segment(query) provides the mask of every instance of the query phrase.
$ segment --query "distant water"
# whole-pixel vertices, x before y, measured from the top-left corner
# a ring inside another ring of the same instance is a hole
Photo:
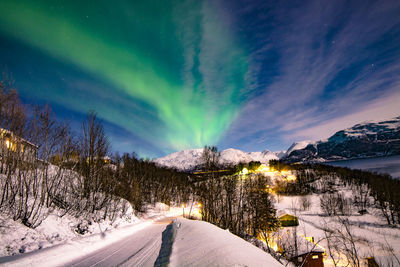
[[[395,178],[400,179],[400,156],[390,156],[388,157],[380,157],[363,159],[359,159],[340,161],[330,162],[324,163],[326,164],[335,166],[346,167],[353,169],[359,169],[364,170],[381,173],[386,173],[390,175]]]

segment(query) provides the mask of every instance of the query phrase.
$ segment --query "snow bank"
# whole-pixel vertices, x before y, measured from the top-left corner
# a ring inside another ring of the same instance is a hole
[[[140,221],[140,222],[115,229],[112,233],[106,232],[107,233],[96,234],[81,238],[77,238],[47,249],[34,251],[30,253],[0,258],[0,264],[6,263],[7,266],[58,266],[63,265],[75,259],[89,254],[104,247],[108,246],[146,227],[152,223],[151,221]]]
[[[170,260],[171,266],[283,266],[270,255],[244,240],[232,234],[228,230],[223,230],[209,223],[201,221],[197,221],[179,218],[175,222],[177,225],[177,231]]]
[[[126,214],[121,217],[118,217],[115,221],[105,220],[96,223],[87,219],[83,216],[79,217],[75,217],[68,214],[62,217],[54,213],[50,214],[37,228],[33,229],[28,227],[17,221],[14,221],[3,214],[0,214],[0,257],[5,256],[11,256],[19,254],[26,253],[54,246],[59,244],[63,244],[71,240],[77,240],[86,236],[97,234],[105,235],[109,230],[132,224],[140,221],[133,213],[132,208],[129,208]],[[84,235],[78,234],[79,230],[84,231]]]

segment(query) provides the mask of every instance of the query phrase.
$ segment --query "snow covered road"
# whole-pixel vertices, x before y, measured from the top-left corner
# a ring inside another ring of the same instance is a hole
[[[64,266],[154,266],[159,254],[162,242],[162,234],[170,222],[171,224],[171,219],[164,219],[164,220],[156,222],[122,240],[90,254],[68,263]]]
[[[11,266],[154,266],[156,261],[162,265],[165,261],[169,261],[170,250],[168,255],[159,252],[163,242],[166,244],[161,252],[165,251],[165,247],[171,246],[169,240],[165,240],[166,235],[171,227],[174,217],[163,217],[154,219],[150,218],[142,222],[118,229],[110,233],[101,234],[97,234],[72,241],[52,247],[23,254],[5,257],[0,258],[0,265]]]
[[[54,247],[20,255],[0,258],[0,265],[13,266],[173,266],[283,266],[269,254],[227,231],[205,222],[172,217],[159,217],[116,230],[102,237],[95,235],[66,243]]]

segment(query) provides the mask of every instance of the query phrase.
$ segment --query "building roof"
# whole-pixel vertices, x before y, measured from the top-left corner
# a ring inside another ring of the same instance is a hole
[[[292,216],[294,217],[298,217],[294,215],[289,213],[287,210],[278,210],[276,213],[277,217],[280,218],[286,215]]]
[[[298,253],[297,251],[298,256],[299,256],[310,253],[324,253],[325,251],[317,244],[311,242],[304,238],[300,237],[298,238],[302,240],[299,242],[298,243]]]
[[[2,128],[0,128],[0,132],[7,133],[11,135],[13,139],[14,138],[17,138],[24,143],[34,147],[37,148],[38,148],[38,146],[27,140],[23,139],[23,138],[16,135],[12,132],[6,129]]]

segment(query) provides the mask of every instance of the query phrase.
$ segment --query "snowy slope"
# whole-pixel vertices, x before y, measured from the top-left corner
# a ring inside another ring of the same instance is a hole
[[[175,243],[174,241],[172,252],[170,259],[171,266],[272,266],[283,266],[278,262],[269,254],[240,238],[232,234],[228,230],[223,230],[213,225],[206,222],[189,220],[180,218],[175,222],[179,227],[176,232]]]
[[[230,148],[220,152],[220,164],[232,164],[234,165],[240,163],[240,162],[247,163],[251,161],[259,161],[262,163],[268,163],[269,160],[278,159],[284,155],[284,152],[280,151],[276,152],[273,152],[266,150],[259,152],[246,152],[236,149]],[[201,158],[203,149],[191,149],[177,152],[170,154],[164,157],[155,159],[154,162],[161,166],[167,166],[165,167],[176,168],[182,170],[193,170],[201,164]]]
[[[287,151],[274,151],[276,152],[271,152],[279,158],[277,159],[280,159],[284,157],[286,155]]]
[[[240,162],[249,162],[253,160],[248,153],[244,152],[243,151],[231,148],[221,151],[220,158],[220,163],[225,164],[229,164],[231,163],[236,164]]]
[[[164,166],[172,168],[177,168],[183,170],[188,170],[193,169],[201,163],[200,159],[203,152],[202,148],[198,149],[193,149],[185,150],[173,153],[161,158],[158,158],[153,161],[160,166]]]
[[[309,140],[304,140],[306,141],[295,142],[290,146],[286,152],[286,155],[290,155],[291,152],[295,150],[300,150],[306,148],[308,145],[313,143],[313,142]]]
[[[279,158],[278,154],[279,155],[281,155],[281,151],[277,152],[272,152],[268,150],[263,150],[265,151],[257,152],[250,152],[248,153],[249,155],[253,160],[254,161],[258,161],[262,163],[268,163],[270,159],[271,160],[278,160]]]

